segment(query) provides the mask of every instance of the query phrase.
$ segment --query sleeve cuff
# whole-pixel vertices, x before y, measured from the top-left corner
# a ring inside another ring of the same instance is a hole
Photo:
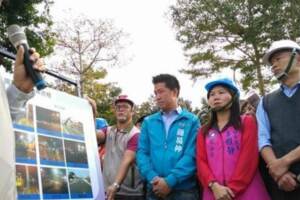
[[[259,151],[260,151],[265,147],[270,146],[268,147],[272,147],[271,143],[266,143],[259,146]]]
[[[20,90],[13,84],[12,84],[8,87],[7,91],[7,95],[9,100],[10,105],[12,105],[14,107],[20,107],[24,106],[24,105],[28,100],[34,96],[34,91],[33,91],[29,93],[25,93]]]
[[[172,188],[176,185],[177,181],[177,179],[173,174],[169,174],[171,175],[168,175],[165,179],[166,182],[170,188]]]
[[[154,177],[159,176],[153,171],[151,171],[147,173],[147,181],[150,182],[152,181]]]

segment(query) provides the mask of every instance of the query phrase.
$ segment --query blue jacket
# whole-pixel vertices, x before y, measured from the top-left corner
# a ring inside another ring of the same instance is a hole
[[[195,187],[196,183],[195,174],[196,176],[195,149],[197,131],[200,125],[198,118],[193,114],[183,109],[182,111],[171,125],[168,134],[166,134],[161,112],[158,112],[146,118],[143,123],[138,143],[137,160],[138,167],[142,176],[150,183],[155,176],[163,177],[170,188],[175,189],[190,189]]]

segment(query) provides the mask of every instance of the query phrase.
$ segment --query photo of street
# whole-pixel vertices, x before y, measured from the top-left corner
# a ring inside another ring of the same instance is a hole
[[[16,165],[16,184],[18,195],[22,200],[24,198],[21,198],[29,195],[34,196],[39,196],[39,185],[37,171],[37,167],[33,166]]]
[[[36,153],[35,136],[32,134],[25,133],[17,131],[15,131],[15,149],[16,161],[19,162],[32,163],[36,163]]]
[[[68,172],[68,177],[71,195],[72,198],[85,197],[92,197],[92,193],[91,182],[90,178],[89,171],[84,169],[69,169]]]
[[[50,168],[42,167],[41,169],[42,187],[44,198],[53,197],[65,198],[66,196],[68,199],[68,193],[67,179],[66,170],[64,169],[54,168]]]
[[[88,166],[87,156],[85,143],[78,142],[72,141],[64,140],[65,145],[65,149],[67,166],[76,167],[80,167],[87,168]]]
[[[76,139],[84,139],[84,132],[83,123],[72,118],[72,117],[68,117],[62,120],[62,124],[63,132],[65,137],[68,137]]]
[[[42,164],[55,165],[64,166],[65,164],[63,150],[63,144],[61,139],[43,136],[39,136],[38,138],[40,158]]]
[[[28,130],[32,131],[34,127],[33,122],[33,106],[32,104],[28,104],[24,110],[21,111],[23,112],[19,112],[17,116],[16,115],[14,121],[14,125],[16,128]]]
[[[55,135],[57,136],[61,136],[61,128],[60,119],[61,121],[60,113],[55,111],[44,108],[37,106],[36,109],[36,114],[37,128],[38,132],[42,133]]]

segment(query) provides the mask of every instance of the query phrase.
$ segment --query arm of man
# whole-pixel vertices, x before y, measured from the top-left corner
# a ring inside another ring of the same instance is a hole
[[[258,106],[256,115],[258,123],[258,128],[259,146],[260,152],[269,169],[269,172],[273,179],[277,182],[278,182],[283,175],[287,173],[283,180],[287,180],[286,176],[290,178],[291,173],[288,173],[288,168],[289,168],[290,162],[295,162],[297,159],[297,155],[294,154],[300,153],[299,152],[299,147],[289,153],[290,155],[286,154],[287,158],[285,158],[277,159],[275,154],[272,148],[270,140],[270,124],[268,116],[263,106],[263,99],[261,99]]]
[[[13,80],[13,84],[8,87],[7,92],[7,97],[12,118],[14,121],[20,111],[25,105],[28,100],[34,96],[34,94],[33,89],[34,85],[31,78],[27,75],[24,64],[23,63],[24,51],[23,47],[20,47],[17,52],[14,70]],[[39,55],[34,49],[30,49],[31,57],[30,55],[30,60],[34,63],[33,67],[37,70],[42,71],[44,70],[44,67],[43,62]]]
[[[137,152],[137,163],[141,176],[145,179],[150,183],[154,178],[158,176],[158,173],[153,169],[152,164],[150,157],[150,143],[148,133],[148,123],[147,119],[143,122],[141,132],[139,138]]]
[[[300,161],[300,146],[297,147],[281,158],[279,160],[287,166],[289,166],[294,163]]]
[[[261,155],[265,162],[266,162],[267,166],[271,163],[277,160],[277,159],[274,152],[272,148],[270,134],[270,124],[268,116],[263,106],[263,98],[262,98],[259,103],[257,109],[256,115],[258,127],[258,136],[259,148]],[[273,178],[275,181],[275,177],[272,176],[272,174],[270,174]]]
[[[104,144],[106,139],[107,129],[98,129],[100,130],[96,130],[96,136],[98,145]]]
[[[127,174],[131,165],[135,161],[137,145],[138,137],[139,134],[138,133],[134,135],[128,142],[127,150],[124,153],[123,158],[119,167],[114,183],[116,183],[119,185],[121,185]],[[117,188],[113,185],[112,185],[107,188],[107,192],[108,200],[113,200],[116,192],[117,192]]]
[[[298,146],[287,154],[280,158],[279,159],[271,160],[267,163],[268,165],[269,171],[272,176],[275,180],[276,181],[278,181],[279,178],[289,170],[290,165],[294,163],[294,162],[298,162],[300,159],[300,146]],[[269,154],[271,154],[270,152]],[[275,155],[274,156],[275,158]]]

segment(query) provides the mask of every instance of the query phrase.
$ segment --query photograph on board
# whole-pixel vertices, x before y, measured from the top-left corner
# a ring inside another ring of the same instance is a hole
[[[16,162],[19,163],[23,163],[36,164],[36,152],[35,135],[33,134],[25,133],[17,131],[15,131],[15,152]]]
[[[63,150],[63,146],[62,139],[50,137],[43,136],[39,135],[38,138],[39,149],[40,161],[41,164],[48,165],[65,166],[64,154]]]
[[[89,172],[87,169],[73,169],[69,168],[68,171],[68,177],[71,195],[72,198],[93,198],[91,183]]]
[[[39,184],[37,171],[37,167],[35,166],[16,165],[16,184],[18,196],[18,199],[40,199],[39,190]]]
[[[67,183],[67,178],[66,171],[65,169],[57,168],[49,168],[43,167],[39,170],[41,171],[42,188],[43,194],[43,198],[46,199],[60,199],[69,198],[69,193]]]
[[[62,122],[63,136],[69,138],[73,139],[84,140],[84,132],[83,123],[78,120],[74,119],[74,118],[69,116],[65,116],[64,118],[63,116]]]
[[[37,132],[49,135],[57,136],[61,136],[61,117],[59,112],[48,109],[42,107],[36,106],[36,118],[37,128]]]
[[[67,166],[69,167],[73,167],[88,168],[88,164],[86,148],[85,143],[72,141],[66,140],[64,140],[66,157]]]
[[[13,122],[14,129],[15,128],[20,129],[33,132],[34,131],[33,114],[33,106],[32,104],[28,104],[25,108],[21,109],[18,113],[14,115]]]

